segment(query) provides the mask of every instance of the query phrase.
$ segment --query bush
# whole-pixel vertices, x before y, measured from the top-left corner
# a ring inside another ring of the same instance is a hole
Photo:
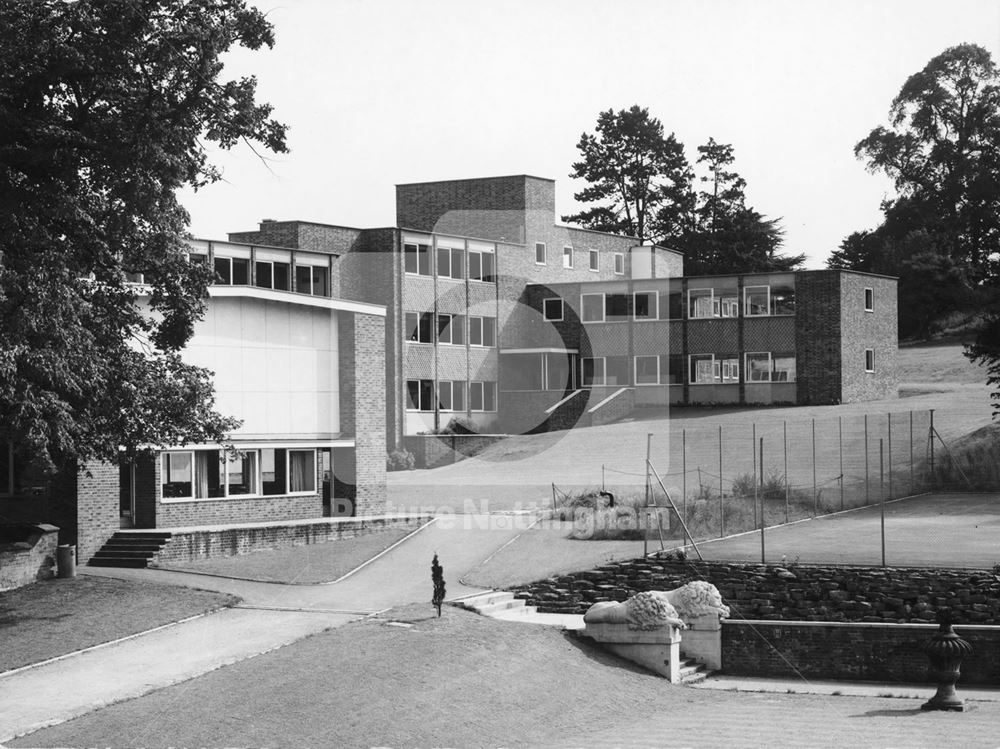
[[[391,451],[387,457],[387,471],[413,470],[415,466],[415,459],[413,454],[404,448],[401,448]]]

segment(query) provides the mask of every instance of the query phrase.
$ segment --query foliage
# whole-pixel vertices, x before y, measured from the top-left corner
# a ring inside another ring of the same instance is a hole
[[[591,229],[630,235],[642,240],[665,244],[684,252],[686,272],[693,275],[797,269],[805,255],[786,256],[779,253],[784,234],[778,219],[767,219],[746,204],[744,190],[747,182],[731,168],[734,161],[733,146],[710,140],[698,148],[698,162],[708,172],[697,180],[711,185],[711,190],[695,190],[695,174],[673,133],[665,137],[662,123],[637,105],[627,110],[601,112],[594,135],[585,133],[578,144],[583,160],[574,164],[572,177],[587,180],[588,186],[574,196],[579,202],[596,204],[580,213],[562,217]]]
[[[0,5],[4,42],[0,47],[0,247],[0,419],[5,435],[50,468],[74,459],[114,459],[120,449],[223,440],[237,422],[215,413],[209,372],[183,363],[179,355],[202,311],[211,272],[186,260],[184,239],[189,218],[175,197],[183,185],[201,186],[221,176],[207,161],[205,140],[228,149],[240,141],[259,143],[274,152],[285,152],[285,127],[271,118],[271,106],[255,103],[255,79],[221,80],[221,55],[236,44],[255,50],[274,43],[272,28],[261,13],[238,0],[136,0],[126,3],[80,2],[8,2]],[[153,314],[144,313],[136,287],[126,282],[126,273],[143,273]]]
[[[413,454],[404,448],[399,448],[390,452],[387,457],[387,470],[391,471],[408,470],[413,470],[415,466],[415,458]]]
[[[648,109],[634,105],[629,109],[616,112],[612,109],[599,113],[595,133],[582,135],[577,145],[582,158],[573,165],[571,177],[585,180],[590,184],[574,196],[578,202],[598,204],[576,214],[562,217],[564,221],[578,223],[590,229],[634,236],[642,242],[656,237],[651,221],[656,216],[659,223],[670,223],[669,216],[678,217],[685,212],[689,195],[689,166],[681,146],[672,133],[665,137],[662,122],[649,115]]]
[[[882,202],[883,222],[876,230],[850,234],[828,261],[830,267],[897,275],[900,279],[900,336],[927,337],[934,318],[956,309],[980,304],[984,288],[995,274],[1000,240],[1000,74],[987,50],[968,43],[945,49],[920,71],[909,77],[890,106],[889,127],[877,126],[855,147],[855,154],[874,172],[883,172],[894,180],[897,196]]]

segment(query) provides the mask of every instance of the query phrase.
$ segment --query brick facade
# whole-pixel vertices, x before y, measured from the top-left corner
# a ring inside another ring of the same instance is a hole
[[[92,461],[81,467],[77,473],[76,489],[77,521],[77,556],[79,563],[85,564],[120,527],[119,496],[119,465],[104,462]]]
[[[384,413],[377,405],[384,403],[385,383],[385,319],[372,315],[354,315],[351,326],[354,354],[354,427],[356,478],[355,512],[359,515],[377,514],[384,511],[386,503],[386,424]]]

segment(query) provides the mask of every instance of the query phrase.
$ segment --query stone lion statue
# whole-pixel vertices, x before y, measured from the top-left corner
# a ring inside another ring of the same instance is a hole
[[[721,596],[715,586],[705,581],[693,581],[679,588],[668,591],[649,591],[641,592],[623,602],[607,602],[597,603],[590,607],[584,617],[584,621],[590,623],[627,623],[629,630],[653,630],[668,626],[687,629],[687,621],[704,615],[715,614],[723,618],[729,617],[730,609],[723,604]]]

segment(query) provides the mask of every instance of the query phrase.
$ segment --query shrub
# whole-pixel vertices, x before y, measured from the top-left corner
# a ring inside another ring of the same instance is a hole
[[[409,470],[413,470],[415,466],[415,459],[413,454],[404,448],[401,448],[391,451],[387,457],[387,470],[392,471]]]

